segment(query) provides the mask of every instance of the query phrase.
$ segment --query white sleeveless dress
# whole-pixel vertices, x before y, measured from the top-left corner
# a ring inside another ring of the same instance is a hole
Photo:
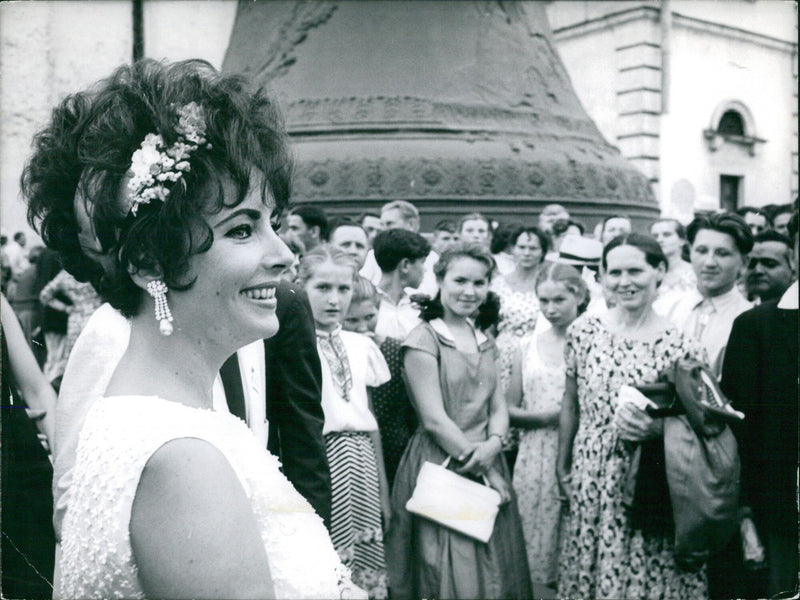
[[[560,502],[555,469],[558,443],[558,425],[523,431],[513,475],[513,485],[516,492],[526,545],[532,583],[552,584],[556,581],[561,514],[562,506]],[[565,365],[553,365],[545,362],[538,349],[539,333],[528,337],[521,346],[523,394],[522,408],[529,411],[547,411],[560,409],[565,387]]]
[[[170,440],[189,437],[207,441],[220,451],[231,465],[249,498],[259,524],[277,598],[316,598],[365,597],[364,593],[350,582],[349,573],[341,564],[322,520],[279,470],[279,460],[262,448],[243,421],[229,414],[190,407],[156,397],[120,396],[97,400],[88,413],[79,438],[74,473],[72,499],[63,522],[60,568],[61,577],[53,596],[57,598],[144,598],[130,544],[129,524],[133,500],[144,467],[153,453]]]

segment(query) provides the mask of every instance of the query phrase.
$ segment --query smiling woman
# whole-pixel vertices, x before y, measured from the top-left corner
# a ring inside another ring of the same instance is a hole
[[[112,306],[129,318],[130,340],[110,379],[103,398],[89,398],[75,455],[61,536],[55,596],[69,598],[161,597],[166,598],[207,597],[241,598],[336,597],[359,590],[351,584],[320,518],[280,472],[277,460],[260,445],[241,420],[212,410],[212,384],[223,362],[240,347],[277,332],[275,286],[293,257],[274,231],[273,219],[288,203],[291,162],[278,110],[268,97],[241,77],[223,76],[201,60],[170,64],[144,61],[120,69],[89,91],[69,96],[55,109],[50,125],[36,137],[34,153],[22,179],[31,219],[47,244],[61,252],[66,268],[82,280],[90,279]],[[316,565],[310,577],[307,564]]]
[[[658,598],[707,598],[705,572],[685,572],[677,567],[672,556],[674,532],[652,527],[660,521],[653,514],[649,529],[633,522],[623,503],[624,474],[629,471],[632,453],[639,443],[662,435],[661,423],[636,406],[618,402],[621,386],[638,386],[655,382],[663,370],[685,356],[703,360],[703,353],[698,344],[653,311],[652,305],[666,270],[667,260],[655,238],[630,232],[613,238],[603,249],[604,283],[618,300],[616,306],[598,316],[590,315],[574,321],[566,331],[565,363],[566,367],[565,389],[559,420],[559,445],[556,469],[558,484],[569,510],[565,519],[558,574],[558,596],[572,598],[596,597],[611,598],[647,597]]]
[[[445,250],[434,268],[441,293],[422,310],[423,322],[412,331],[402,345],[407,390],[421,424],[408,444],[399,464],[392,491],[392,520],[386,537],[393,596],[397,598],[528,598],[532,596],[521,523],[507,465],[501,452],[501,440],[508,428],[509,416],[498,381],[495,343],[472,324],[470,318],[487,300],[494,262],[487,248],[480,244],[461,242]],[[414,490],[420,470],[427,461],[441,463],[451,456],[460,473],[479,481],[487,481],[501,496],[502,502],[489,543],[482,543],[409,512],[405,507]]]

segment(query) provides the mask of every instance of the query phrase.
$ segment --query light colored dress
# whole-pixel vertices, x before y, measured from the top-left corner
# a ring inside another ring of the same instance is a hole
[[[513,476],[513,486],[517,494],[532,582],[540,584],[551,584],[556,581],[557,569],[559,530],[561,511],[555,468],[558,442],[558,425],[551,427],[523,430]],[[551,411],[560,409],[565,386],[565,365],[545,363],[538,349],[539,333],[527,339],[521,348],[523,393],[522,408],[529,411]]]
[[[539,302],[535,291],[514,291],[504,277],[496,277],[492,282],[492,290],[500,297],[500,319],[496,343],[499,354],[499,378],[504,391],[507,390],[511,372],[511,367],[515,353],[524,338],[531,335],[536,327],[537,319],[539,312]]]
[[[535,291],[514,291],[503,276],[499,276],[492,280],[492,289],[498,296],[500,300],[500,320],[497,327],[496,345],[498,352],[498,370],[499,382],[505,395],[509,385],[513,359],[522,342],[527,338],[531,337],[536,327],[539,310],[539,302]],[[518,447],[521,430],[511,427],[503,441],[503,450],[512,451]]]
[[[568,328],[565,354],[567,374],[576,377],[580,423],[573,443],[569,512],[563,528],[558,576],[558,598],[669,599],[703,599],[707,597],[705,568],[697,572],[684,572],[674,562],[672,536],[646,534],[632,528],[626,511],[622,504],[622,491],[634,445],[620,440],[612,422],[619,390],[622,385],[635,386],[656,381],[660,373],[679,358],[686,356],[702,360],[704,356],[699,344],[673,327],[651,341],[630,339],[610,331],[597,316],[582,315]]]
[[[197,438],[210,443],[226,457],[251,502],[269,562],[276,598],[336,598],[342,593],[365,596],[349,582],[349,574],[338,558],[322,520],[279,470],[279,461],[262,447],[241,420],[231,415],[187,406],[152,396],[118,396],[96,400],[88,413],[79,437],[73,480],[71,503],[63,521],[61,554],[59,564],[61,577],[54,592],[55,598],[143,598],[144,594],[139,582],[131,545],[129,526],[133,501],[142,472],[148,460],[165,443],[178,438]]]
[[[77,281],[74,277],[65,270],[61,270],[42,290],[40,294],[40,302],[47,307],[59,293],[67,296],[72,303],[73,311],[68,314],[67,323],[67,331],[65,341],[57,356],[50,356],[48,352],[46,371],[51,380],[63,374],[71,351],[85,325],[93,313],[103,302],[90,283]]]
[[[491,538],[485,544],[408,512],[404,506],[413,492],[420,469],[426,461],[441,464],[448,455],[423,428],[419,427],[410,440],[399,465],[392,490],[392,515],[386,542],[392,596],[395,600],[427,598],[471,599],[510,598],[528,598],[532,595],[522,532],[515,495],[500,509]],[[479,351],[471,354],[459,352],[445,323],[437,319],[416,327],[403,344],[404,348],[416,349],[436,357],[439,365],[439,379],[444,410],[471,443],[487,440],[489,404],[497,383],[494,343],[480,332],[475,332]],[[502,453],[495,463],[510,485],[510,477]],[[407,380],[413,373],[405,373]]]

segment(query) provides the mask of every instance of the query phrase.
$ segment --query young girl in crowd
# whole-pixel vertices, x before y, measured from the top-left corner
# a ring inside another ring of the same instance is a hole
[[[541,270],[535,283],[541,313],[553,327],[541,330],[526,338],[513,358],[511,375],[507,397],[511,425],[523,430],[513,477],[513,486],[517,494],[531,575],[532,583],[554,586],[557,574],[558,544],[561,507],[555,471],[558,443],[558,422],[565,383],[564,351],[567,327],[586,309],[589,301],[588,289],[579,272],[569,265],[550,263]]]
[[[389,523],[388,493],[378,425],[373,413],[367,387],[375,387],[390,381],[389,369],[378,348],[372,340],[361,334],[342,330],[341,324],[351,303],[357,270],[352,258],[337,248],[323,244],[305,255],[299,267],[298,280],[304,287],[309,299],[317,331],[317,344],[322,370],[322,403],[325,419],[323,431],[331,474],[332,500],[331,535],[334,545],[342,560],[352,571],[353,582],[367,591],[371,598],[387,598],[386,572],[383,543],[382,517]]]
[[[499,386],[494,342],[472,324],[470,317],[477,312],[479,322],[487,298],[494,262],[487,248],[478,244],[461,242],[444,251],[433,269],[440,289],[435,299],[425,304],[421,313],[423,322],[413,330],[403,344],[403,357],[407,386],[421,425],[413,435],[400,461],[392,491],[392,520],[387,537],[387,552],[391,565],[393,598],[526,598],[532,596],[522,530],[507,465],[501,452],[501,441],[508,428],[508,415],[505,401]],[[503,499],[489,543],[480,542],[408,512],[405,507],[414,490],[419,472],[426,461],[442,464],[449,456],[458,467],[458,471],[479,481],[484,475]]]
[[[417,419],[408,397],[405,385],[402,378],[401,341],[391,337],[381,338],[375,334],[379,304],[380,300],[375,286],[366,278],[358,276],[355,283],[351,304],[343,323],[343,329],[367,335],[375,341],[388,365],[391,379],[387,382],[371,390],[374,411],[379,427],[383,449],[383,455],[387,478],[390,489],[401,457],[410,438],[417,426]]]

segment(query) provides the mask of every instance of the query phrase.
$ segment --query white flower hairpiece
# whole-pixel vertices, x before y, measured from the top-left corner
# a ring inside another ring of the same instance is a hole
[[[134,152],[128,174],[130,178],[127,184],[129,207],[129,211],[135,218],[140,204],[148,204],[153,200],[165,201],[170,193],[168,182],[176,182],[192,168],[189,162],[191,154],[200,147],[211,148],[205,137],[206,127],[204,111],[202,106],[194,102],[190,103],[178,109],[178,124],[175,129],[179,135],[177,141],[167,148],[161,135],[153,133],[147,134],[141,144],[139,149]]]

